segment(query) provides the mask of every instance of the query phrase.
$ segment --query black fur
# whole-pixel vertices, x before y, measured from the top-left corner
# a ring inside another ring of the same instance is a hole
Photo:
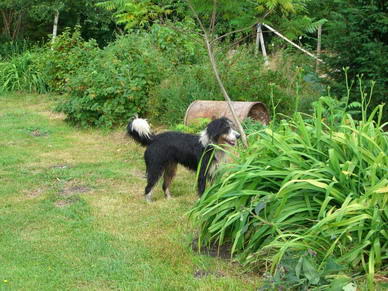
[[[215,163],[219,161],[212,159],[214,148],[211,144],[217,144],[221,135],[226,134],[230,132],[232,123],[228,118],[223,117],[210,122],[202,136],[170,131],[155,135],[150,133],[148,136],[140,135],[132,125],[133,121],[128,124],[127,129],[129,136],[142,145],[147,147],[144,156],[146,166],[147,180],[147,185],[145,189],[145,195],[149,194],[164,172],[165,177],[164,179],[163,190],[166,191],[172,179],[175,174],[176,164],[180,164],[193,171],[197,171],[198,166],[200,166],[197,188],[199,195],[202,195],[205,189],[208,175],[209,163]]]

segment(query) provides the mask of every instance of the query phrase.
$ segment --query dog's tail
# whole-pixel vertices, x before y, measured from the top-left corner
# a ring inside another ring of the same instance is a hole
[[[149,145],[152,141],[154,136],[151,132],[150,126],[146,119],[136,118],[129,122],[129,123],[127,127],[127,131],[128,135],[134,139],[137,142],[144,146],[145,146]]]

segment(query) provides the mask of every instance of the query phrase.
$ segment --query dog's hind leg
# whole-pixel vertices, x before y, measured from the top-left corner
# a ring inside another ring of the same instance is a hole
[[[163,172],[163,168],[161,167],[151,168],[150,170],[147,166],[147,184],[145,188],[145,198],[147,202],[152,202],[152,190],[155,185],[158,181],[161,176],[162,172]]]
[[[169,188],[170,185],[176,173],[177,168],[177,164],[175,163],[171,163],[165,168],[164,175],[163,190],[167,199],[169,199],[171,198],[171,194]]]

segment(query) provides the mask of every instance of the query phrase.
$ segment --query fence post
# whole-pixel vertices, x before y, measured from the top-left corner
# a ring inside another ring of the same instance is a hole
[[[316,55],[318,59],[320,57],[321,49],[321,40],[322,28],[322,24],[319,24],[317,32],[317,37],[318,41],[317,44],[317,48]],[[319,62],[317,58],[316,63],[316,73],[318,73],[319,67]]]
[[[268,58],[265,46],[263,34],[262,30],[262,26],[259,22],[259,24],[257,24],[257,33],[259,37],[262,53],[264,58],[264,62],[265,66],[268,66],[269,62],[268,63]]]

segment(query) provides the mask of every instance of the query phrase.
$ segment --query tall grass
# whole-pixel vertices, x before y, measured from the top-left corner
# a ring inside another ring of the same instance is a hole
[[[324,98],[315,104],[313,116],[305,116],[297,112],[288,120],[282,120],[277,128],[264,128],[250,135],[248,149],[240,149],[232,164],[223,167],[213,185],[201,198],[191,212],[200,229],[200,239],[202,243],[230,244],[232,253],[242,262],[251,266],[260,266],[272,274],[272,278],[288,280],[290,287],[296,287],[328,284],[340,270],[367,274],[369,288],[372,289],[375,274],[387,266],[388,260],[388,134],[382,130],[383,105],[378,106],[370,115],[366,115],[367,98],[362,91],[362,121],[355,120],[343,110],[340,119],[331,117],[337,103],[328,101]]]
[[[35,68],[32,63],[34,58],[33,54],[29,52],[26,52],[21,55],[16,56],[12,58],[5,62],[0,62],[0,92],[17,91],[23,90],[30,92],[37,92],[42,93],[46,92],[46,87],[45,82],[41,74]]]

